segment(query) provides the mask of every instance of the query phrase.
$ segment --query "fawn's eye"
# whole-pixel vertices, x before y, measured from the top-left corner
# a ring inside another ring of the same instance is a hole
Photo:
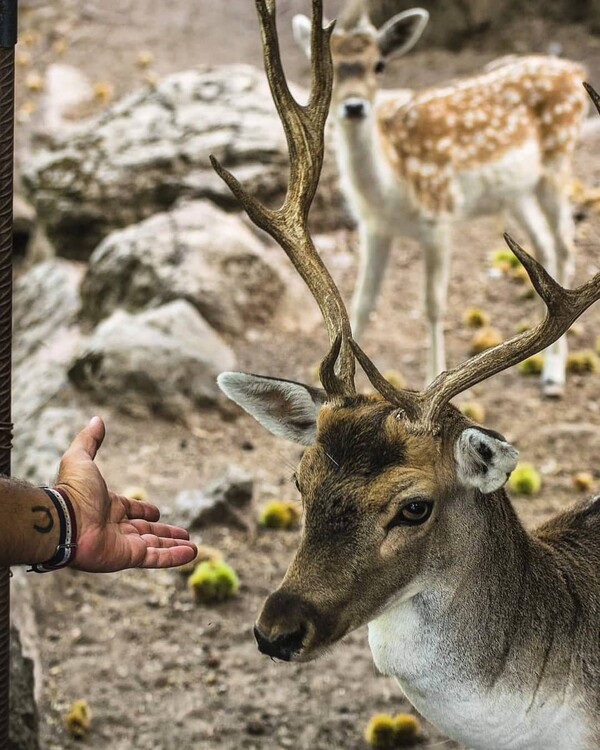
[[[395,527],[401,525],[413,526],[422,524],[430,517],[433,507],[433,502],[427,500],[415,499],[404,504],[399,510],[391,521],[387,524],[387,531]]]
[[[375,65],[374,67],[374,71],[376,74],[380,74],[384,72],[386,65],[384,61],[383,60],[379,60]]]
[[[292,477],[292,480],[297,490],[301,493],[301,491],[297,475],[295,472]]]

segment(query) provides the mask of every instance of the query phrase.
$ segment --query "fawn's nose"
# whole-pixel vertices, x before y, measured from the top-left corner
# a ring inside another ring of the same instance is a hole
[[[285,661],[290,661],[294,655],[302,649],[303,643],[306,633],[306,627],[302,625],[292,632],[278,633],[275,637],[264,634],[258,626],[254,626],[254,635],[260,652],[269,656],[278,658]]]
[[[345,100],[342,106],[342,113],[345,118],[350,119],[361,119],[365,117],[367,113],[367,102],[361,99],[355,98]]]

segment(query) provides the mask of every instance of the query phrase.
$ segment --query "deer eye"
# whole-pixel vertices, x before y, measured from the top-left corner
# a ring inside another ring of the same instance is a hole
[[[297,490],[301,493],[301,489],[299,483],[298,478],[296,473],[294,473],[292,477],[292,480]]]
[[[387,526],[388,530],[400,525],[419,525],[423,523],[430,517],[433,507],[433,502],[427,500],[415,499],[405,504],[401,507],[396,515]]]
[[[384,61],[383,60],[379,60],[375,65],[374,67],[374,71],[376,74],[380,74],[384,72],[386,65]]]

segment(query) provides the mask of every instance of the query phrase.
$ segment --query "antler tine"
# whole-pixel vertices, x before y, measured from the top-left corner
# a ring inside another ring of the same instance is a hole
[[[356,341],[352,339],[350,345],[358,362],[376,391],[391,403],[400,407],[409,419],[414,419],[419,415],[421,395],[419,393],[397,388],[388,381],[379,371],[374,364],[361,348]]]
[[[316,250],[308,228],[308,213],[318,185],[324,154],[324,130],[330,104],[333,76],[333,69],[329,45],[333,24],[324,29],[322,23],[322,0],[313,0],[312,49],[312,83],[310,99],[306,106],[298,104],[290,92],[282,65],[276,27],[275,0],[256,0],[263,47],[265,69],[275,104],[285,132],[290,158],[290,174],[287,193],[283,205],[277,210],[267,208],[247,192],[235,177],[211,155],[212,166],[226,183],[243,206],[254,223],[273,237],[286,253],[305,282],[319,305],[328,331],[331,349],[321,368],[321,380],[329,396],[355,394],[354,380],[355,362],[349,343],[351,331],[348,315],[339,291]],[[330,356],[340,338],[339,357]],[[339,364],[339,375],[333,370],[337,360]]]
[[[427,405],[425,419],[430,424],[448,402],[459,393],[539,352],[558,340],[584,311],[600,298],[600,273],[574,290],[565,289],[548,274],[545,269],[509,236],[504,234],[506,242],[524,266],[534,287],[546,305],[547,311],[545,317],[537,326],[475,356],[453,369],[442,373],[423,391],[423,399]]]

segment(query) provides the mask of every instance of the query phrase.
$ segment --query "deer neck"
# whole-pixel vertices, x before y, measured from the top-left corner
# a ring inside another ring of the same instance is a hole
[[[342,188],[357,218],[368,219],[370,212],[381,218],[382,211],[392,196],[396,213],[404,201],[399,193],[400,185],[391,172],[389,165],[383,157],[381,138],[376,121],[374,109],[361,122],[336,117],[337,145],[336,153]]]
[[[538,744],[528,744],[527,734],[533,726],[548,725],[548,731],[584,732],[579,709],[583,691],[573,673],[574,656],[586,645],[578,642],[573,624],[578,604],[570,599],[570,591],[551,551],[524,530],[503,490],[477,499],[483,513],[473,518],[471,503],[458,502],[455,527],[448,523],[448,557],[434,561],[433,568],[408,592],[369,625],[369,640],[376,665],[382,671],[397,678],[408,698],[423,714],[454,738],[480,750],[538,750]],[[583,739],[581,744],[541,744],[539,748],[551,747],[588,748]],[[552,727],[559,720],[569,728]],[[471,520],[460,525],[460,516]]]

